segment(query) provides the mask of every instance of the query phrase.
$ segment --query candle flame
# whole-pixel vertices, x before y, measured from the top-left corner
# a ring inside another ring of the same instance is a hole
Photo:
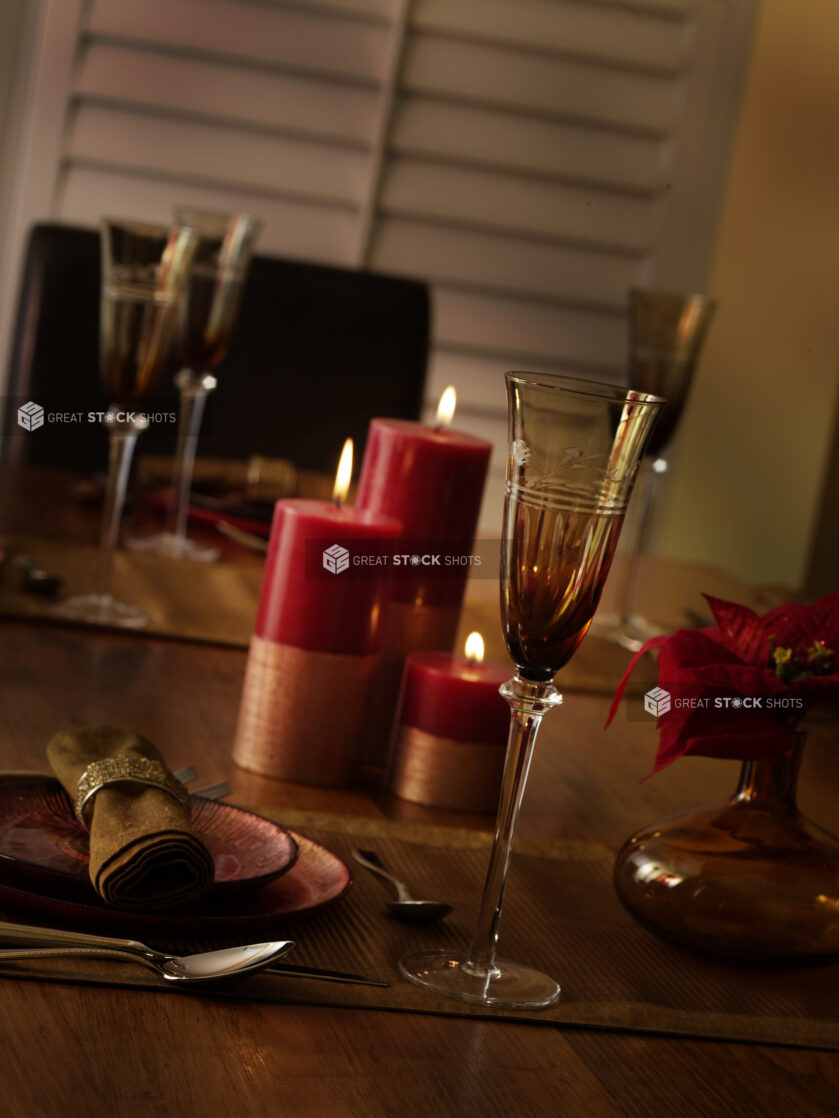
[[[456,408],[456,389],[452,386],[448,386],[441,395],[436,414],[435,425],[438,427],[447,427],[451,424]]]
[[[485,644],[481,634],[476,631],[474,631],[468,635],[465,644],[465,655],[472,662],[479,663],[483,661],[485,653]]]
[[[333,489],[333,502],[339,507],[345,499],[348,493],[352,476],[353,462],[353,440],[348,438],[345,442],[342,450],[337,470],[335,482]]]

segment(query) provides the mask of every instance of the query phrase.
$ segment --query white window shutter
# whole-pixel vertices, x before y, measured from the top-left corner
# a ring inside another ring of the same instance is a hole
[[[636,0],[630,4],[587,0],[42,0],[37,66],[28,107],[29,145],[19,164],[16,215],[6,238],[4,353],[25,228],[34,220],[53,219],[94,226],[102,212],[168,220],[176,203],[253,212],[265,220],[261,251],[414,276],[431,282],[434,298],[434,343],[427,397],[429,411],[448,382],[459,389],[459,427],[488,434],[498,445],[490,504],[497,504],[504,432],[502,370],[513,366],[620,380],[624,373],[626,288],[637,283],[700,290],[706,278],[754,15],[753,0]]]

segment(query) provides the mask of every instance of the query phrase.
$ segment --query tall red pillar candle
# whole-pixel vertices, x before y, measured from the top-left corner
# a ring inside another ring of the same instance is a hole
[[[490,812],[497,810],[510,718],[509,707],[497,689],[512,676],[510,666],[445,653],[425,652],[411,655],[406,660],[401,700],[388,782],[390,790],[399,797],[420,804],[448,809]]]
[[[457,542],[468,553],[473,544],[492,447],[490,442],[443,427],[435,428],[403,420],[375,419],[371,421],[359,483],[357,507],[402,521],[402,539],[412,552],[433,551],[436,545]],[[410,578],[395,572],[391,607],[380,676],[377,716],[371,720],[367,756],[374,765],[385,762],[406,654],[419,650],[451,649],[457,629],[462,601],[470,566],[449,567],[442,573],[436,568],[410,567]]]
[[[257,618],[249,653],[233,756],[239,766],[269,776],[302,783],[335,786],[351,782],[361,761],[362,734],[378,662],[390,590],[389,577],[369,568],[358,571],[352,565],[352,547],[361,545],[370,552],[399,538],[400,523],[367,511],[343,508],[317,501],[290,499],[276,504]]]

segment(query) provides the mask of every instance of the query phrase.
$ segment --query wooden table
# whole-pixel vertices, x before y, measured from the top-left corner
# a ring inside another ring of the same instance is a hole
[[[622,1116],[819,1116],[838,1112],[839,1061],[834,1053],[374,1011],[242,1003],[145,991],[62,985],[2,978],[0,985],[2,1111],[11,1118],[133,1118],[275,1116],[286,1118],[529,1118]],[[173,766],[195,762],[205,780],[229,777],[236,802],[490,827],[487,817],[429,811],[371,789],[325,790],[276,783],[230,768],[230,749],[246,653],[203,645],[0,619],[0,767],[44,769],[44,745],[57,727],[69,721],[126,723],[156,741]],[[736,764],[687,760],[640,786],[656,748],[654,724],[619,721],[603,733],[606,699],[570,693],[563,708],[545,721],[523,810],[521,834],[598,840],[616,846],[639,825],[681,808],[724,797],[734,787]],[[814,728],[801,782],[801,806],[816,822],[834,826],[839,767],[835,725]],[[7,490],[0,528],[33,524]],[[65,508],[63,525],[75,534],[78,524]],[[559,960],[557,977],[575,961]],[[45,510],[33,516],[54,527]]]

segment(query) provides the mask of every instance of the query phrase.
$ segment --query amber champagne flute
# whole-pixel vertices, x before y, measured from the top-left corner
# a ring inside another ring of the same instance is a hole
[[[638,611],[640,557],[647,548],[651,516],[662,481],[669,471],[669,447],[688,399],[699,359],[717,308],[716,302],[703,295],[635,289],[629,291],[629,380],[638,390],[664,396],[666,403],[645,450],[632,512],[628,517],[614,573],[623,579],[618,596],[618,613],[596,618],[592,627],[593,634],[616,643],[630,651],[637,651],[646,639],[663,631]],[[609,592],[615,589],[614,580]]]
[[[216,372],[226,357],[238,315],[255,242],[263,224],[251,215],[230,215],[181,207],[176,210],[176,221],[197,230],[199,240],[182,303],[178,328],[178,343],[183,367],[174,379],[181,398],[177,448],[173,477],[173,497],[164,531],[150,536],[132,538],[127,543],[132,549],[168,557],[208,562],[218,559],[218,550],[189,539],[187,535],[187,520],[196,449],[207,396],[217,387]]]
[[[89,623],[140,628],[149,621],[144,611],[114,599],[111,592],[113,562],[130,467],[138,435],[149,425],[142,407],[156,385],[171,350],[173,332],[186,276],[197,245],[197,237],[191,228],[106,219],[101,224],[102,282],[100,321],[100,356],[104,386],[113,402],[103,420],[109,434],[109,471],[94,593],[70,597],[56,611],[60,616]]]
[[[537,733],[543,715],[563,700],[553,684],[553,676],[570,660],[586,633],[602,591],[644,447],[663,400],[652,395],[586,381],[524,373],[507,373],[509,439],[501,575],[501,614],[508,651],[517,668],[514,678],[500,688],[511,709],[511,725],[493,846],[477,925],[469,952],[438,951],[413,954],[401,960],[399,969],[406,978],[437,993],[477,1004],[508,1007],[543,1007],[557,1000],[561,989],[554,979],[528,967],[495,958],[502,904],[516,824]]]

